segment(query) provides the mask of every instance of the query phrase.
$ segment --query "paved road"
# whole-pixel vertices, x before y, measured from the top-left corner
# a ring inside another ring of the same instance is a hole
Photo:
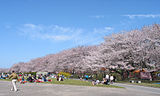
[[[128,90],[133,90],[131,91],[136,90],[140,90],[147,93],[154,93],[152,94],[156,93],[154,94],[160,94],[160,88],[147,87],[143,86],[134,85],[128,84],[116,83],[113,85],[124,87]]]
[[[96,87],[80,86],[66,85],[48,84],[38,84],[34,83],[20,84],[18,83],[17,85],[20,90],[17,92],[10,91],[11,86],[12,88],[11,82],[5,81],[0,81],[0,96],[160,96],[160,90],[160,89],[154,89],[151,88],[152,91],[149,91],[144,88],[144,89],[137,87],[134,86],[133,89],[130,85],[130,87],[126,87],[129,85],[120,85],[119,83],[119,86],[124,86],[127,88],[112,88]],[[155,91],[154,93],[154,90],[159,90],[159,91]]]

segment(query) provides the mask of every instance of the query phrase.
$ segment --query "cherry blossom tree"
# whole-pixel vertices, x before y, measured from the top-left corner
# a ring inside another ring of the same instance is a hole
[[[98,45],[92,46],[80,46],[66,50],[64,50],[56,54],[50,54],[46,56],[30,60],[29,62],[22,62],[15,64],[11,67],[9,71],[14,70],[18,72],[27,72],[34,71],[32,72],[43,71],[53,72],[60,71],[80,72],[89,71],[96,71],[101,69],[102,68],[121,69],[125,69],[129,70],[134,69],[145,69],[149,71],[158,70],[160,70],[160,26],[159,24],[155,24],[150,26],[146,26],[141,29],[134,30],[127,32],[123,32],[104,37],[104,42]]]

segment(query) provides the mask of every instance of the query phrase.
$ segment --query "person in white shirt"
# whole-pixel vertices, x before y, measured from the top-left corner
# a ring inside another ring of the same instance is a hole
[[[107,74],[105,78],[108,79],[109,79],[109,75]]]
[[[113,76],[110,76],[110,81],[112,85],[114,78]]]

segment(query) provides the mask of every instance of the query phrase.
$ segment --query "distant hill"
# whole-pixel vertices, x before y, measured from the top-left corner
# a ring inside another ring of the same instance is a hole
[[[43,71],[53,72],[58,71],[94,71],[98,70],[103,67],[104,68],[108,68],[129,69],[141,69],[143,68],[147,70],[160,70],[160,26],[159,24],[155,24],[150,26],[146,26],[139,30],[132,30],[132,31],[114,34],[112,36],[108,36],[104,37],[104,42],[98,45],[92,46],[80,46],[76,48],[65,50],[56,54],[51,54],[43,57],[37,58],[25,63],[23,62],[18,63],[13,65],[8,71],[14,70],[18,72],[27,72],[34,71],[32,72]],[[4,69],[0,69],[2,71],[4,71]]]

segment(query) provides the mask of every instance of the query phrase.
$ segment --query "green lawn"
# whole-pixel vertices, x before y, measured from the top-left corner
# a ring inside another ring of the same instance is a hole
[[[11,79],[0,79],[2,81],[11,81]]]
[[[77,80],[69,79],[62,81],[57,81],[56,79],[52,79],[52,82],[48,82],[46,83],[53,84],[60,84],[73,85],[84,86],[88,86],[99,87],[103,87],[116,88],[124,88],[122,87],[111,85],[95,85],[93,86],[91,82],[87,81],[83,81]]]

